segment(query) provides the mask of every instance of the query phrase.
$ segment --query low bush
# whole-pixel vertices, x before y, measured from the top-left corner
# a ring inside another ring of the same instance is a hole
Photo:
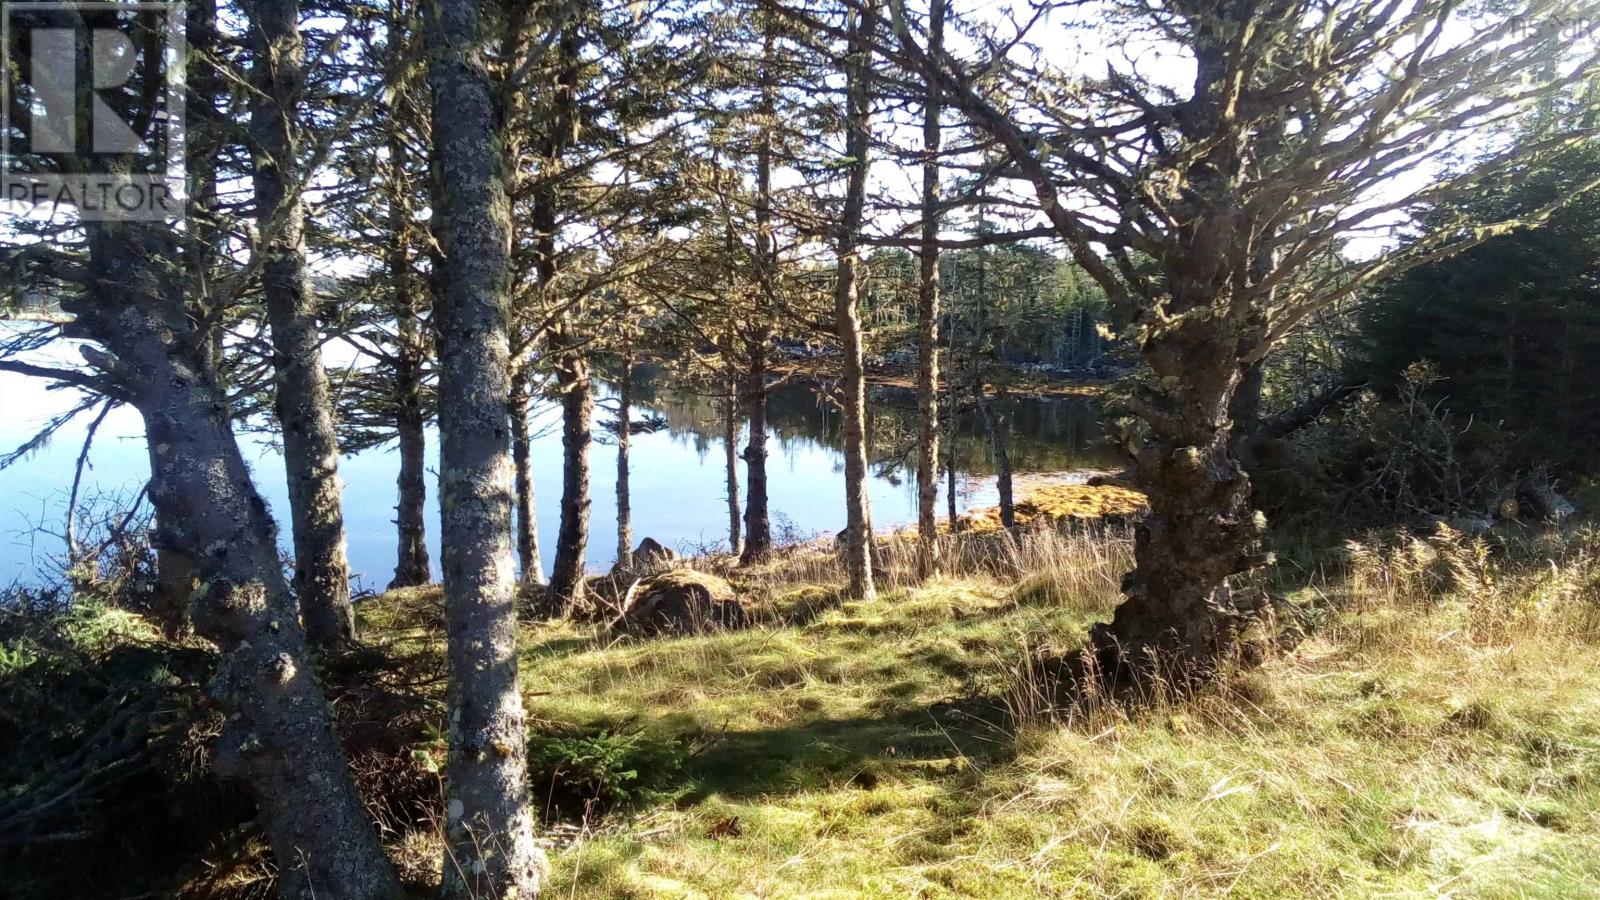
[[[675,739],[654,737],[642,731],[610,730],[587,734],[539,736],[529,742],[529,767],[532,798],[542,806],[546,820],[581,819],[656,797],[681,774],[686,755],[682,745]]]

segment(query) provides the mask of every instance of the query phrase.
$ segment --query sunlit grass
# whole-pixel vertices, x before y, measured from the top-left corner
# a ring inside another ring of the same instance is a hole
[[[1017,524],[1026,525],[1075,520],[1099,520],[1111,517],[1127,517],[1139,514],[1148,509],[1148,502],[1144,494],[1129,487],[1111,484],[1098,485],[1080,484],[1048,484],[1031,489],[1015,502],[1014,511]],[[999,508],[992,507],[972,511],[960,519],[964,528],[975,531],[993,531],[1003,527]]]
[[[1593,896],[1600,887],[1600,659],[1592,629],[1571,627],[1573,610],[1594,599],[1545,584],[1545,611],[1487,631],[1470,623],[1526,604],[1493,591],[1464,594],[1439,586],[1426,604],[1389,574],[1372,569],[1308,590],[1307,596],[1364,591],[1364,602],[1335,613],[1302,646],[1185,703],[1017,725],[1003,715],[1026,649],[1074,646],[1089,620],[1110,607],[1122,550],[1066,559],[1018,581],[986,575],[944,579],[811,613],[800,624],[654,642],[614,641],[568,623],[532,629],[523,658],[530,710],[538,720],[581,728],[628,727],[688,741],[694,750],[669,801],[632,808],[556,852],[552,891],[578,897],[1369,896]],[[767,571],[758,587],[779,608],[790,594],[831,597],[828,586],[783,585],[779,572]],[[1506,574],[1505,590],[1527,593],[1532,576]]]
[[[639,775],[640,797],[562,828],[553,848],[552,895],[580,897],[1537,896],[1600,895],[1600,617],[1596,617],[1596,541],[1588,536],[1529,542],[1494,555],[1462,537],[1373,539],[1347,547],[1339,574],[1302,585],[1293,599],[1310,623],[1308,640],[1191,698],[1136,709],[1110,704],[1070,713],[1028,700],[1040,676],[1029,660],[1070,650],[1112,605],[1128,552],[1126,534],[1088,531],[1005,536],[949,550],[944,559],[966,571],[913,587],[898,573],[873,602],[840,601],[835,555],[815,548],[745,572],[722,568],[757,608],[755,629],[643,641],[572,621],[530,625],[523,640],[522,673],[535,734],[629,734],[681,748],[682,766]],[[368,614],[393,640],[431,641],[435,596],[421,591],[375,605]],[[889,547],[885,564],[900,574],[910,551]]]

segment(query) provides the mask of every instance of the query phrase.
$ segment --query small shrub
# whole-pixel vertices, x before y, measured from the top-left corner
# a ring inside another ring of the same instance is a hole
[[[530,783],[535,799],[543,804],[547,820],[586,817],[592,812],[602,813],[654,797],[681,773],[686,755],[682,745],[675,739],[654,737],[641,731],[607,731],[594,734],[534,737],[529,746]]]

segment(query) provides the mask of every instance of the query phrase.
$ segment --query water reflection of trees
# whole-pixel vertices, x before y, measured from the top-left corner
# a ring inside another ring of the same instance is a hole
[[[1097,404],[1090,398],[1073,396],[1037,398],[1013,397],[1003,401],[1010,413],[1013,466],[1018,472],[1048,472],[1107,467],[1115,461],[1104,441]],[[772,438],[784,451],[813,449],[840,450],[843,444],[842,417],[824,395],[829,386],[796,380],[777,387],[771,395],[769,413]],[[689,385],[676,383],[657,368],[636,375],[635,391],[640,403],[664,414],[671,437],[704,454],[721,445],[722,413],[718,398]],[[916,426],[911,390],[874,385],[869,404],[870,446],[875,468],[879,475],[894,475],[910,466]],[[971,416],[964,416],[958,427],[957,464],[961,473],[981,476],[994,474],[986,436]]]

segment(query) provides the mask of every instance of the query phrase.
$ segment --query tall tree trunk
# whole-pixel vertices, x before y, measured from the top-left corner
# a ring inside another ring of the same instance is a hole
[[[947,518],[950,529],[953,533],[958,525],[959,516],[958,511],[957,488],[956,432],[954,424],[954,411],[951,410],[952,424],[950,431],[945,469],[947,482],[946,486],[947,498]]]
[[[195,561],[203,585],[191,602],[195,630],[218,645],[224,659],[212,692],[228,721],[214,758],[218,773],[248,782],[279,868],[279,896],[298,900],[314,897],[368,900],[399,897],[398,883],[339,751],[326,702],[318,688],[295,597],[282,577],[274,525],[231,431],[229,404],[211,375],[184,305],[181,286],[165,275],[175,254],[174,237],[161,226],[143,222],[85,223],[94,278],[83,297],[63,302],[77,316],[73,333],[95,340],[106,352],[86,346],[84,356],[115,380],[144,419],[152,466],[150,497],[173,545]]]
[[[1132,311],[1147,330],[1140,349],[1156,380],[1132,388],[1129,404],[1148,426],[1149,436],[1127,446],[1152,508],[1135,537],[1135,568],[1122,582],[1126,598],[1110,621],[1090,629],[1091,649],[1108,675],[1204,677],[1223,655],[1237,647],[1238,632],[1256,610],[1232,595],[1229,579],[1264,561],[1257,549],[1266,521],[1248,506],[1249,479],[1233,454],[1229,411],[1240,377],[1240,342],[1251,308],[1243,297],[1222,294],[1261,288],[1238,276],[1236,262],[1246,257],[1263,213],[1242,212],[1239,189],[1247,141],[1237,139],[1237,41],[1259,9],[1253,4],[1219,4],[1196,23],[1200,35],[1191,44],[1196,61],[1193,93],[1174,127],[1196,152],[1183,155],[1182,188],[1169,203],[1172,234],[1166,235],[1159,263],[1163,298],[1156,312],[1137,303]],[[1007,150],[1034,189],[1041,210],[1085,266],[1101,266],[1084,240],[1083,225],[1068,214],[1035,145],[1013,122],[940,66],[923,66],[938,71],[945,88],[960,92],[963,107]],[[1110,287],[1111,276],[1102,266],[1096,279]],[[902,27],[902,47],[910,44]]]
[[[525,367],[521,367],[512,375],[509,405],[515,478],[516,547],[523,585],[540,588],[545,587],[537,526],[536,489],[532,474],[529,420],[529,405],[532,398],[528,383],[529,377]]]
[[[1240,377],[1229,404],[1232,433],[1232,451],[1246,472],[1255,472],[1257,464],[1255,433],[1261,425],[1265,385],[1265,359],[1249,360],[1250,351],[1262,338],[1269,327],[1264,315],[1251,316],[1243,331],[1237,351],[1240,362]],[[1276,157],[1281,151],[1286,122],[1280,117],[1267,122],[1255,136],[1256,152],[1264,158]],[[1269,278],[1276,264],[1272,241],[1263,241],[1251,260],[1250,283],[1261,284]]]
[[[748,368],[744,380],[748,427],[747,443],[742,455],[747,467],[747,494],[744,518],[745,544],[739,560],[748,565],[765,559],[773,548],[768,489],[768,403],[769,393],[767,356],[773,335],[770,319],[776,315],[776,281],[779,255],[774,231],[772,204],[773,119],[776,101],[776,41],[774,21],[769,14],[763,14],[763,50],[759,76],[761,93],[756,153],[756,192],[754,200],[756,274],[765,321],[759,321],[743,334]]]
[[[511,239],[509,175],[492,75],[492,16],[482,0],[435,0],[429,7],[428,33],[433,135],[438,171],[434,201],[437,235],[447,270],[436,319],[440,370],[441,488],[443,556],[450,679],[448,693],[450,751],[446,773],[444,898],[525,899],[538,894],[548,864],[535,842],[527,793],[526,726],[518,681],[517,622],[511,540],[512,489],[505,405],[509,396],[508,273]]]
[[[1259,324],[1250,309],[1222,292],[1235,289],[1227,265],[1246,251],[1253,222],[1240,218],[1235,186],[1243,168],[1239,142],[1223,140],[1191,158],[1185,173],[1185,197],[1178,207],[1180,250],[1162,262],[1170,320],[1146,339],[1140,350],[1156,379],[1153,386],[1138,390],[1150,435],[1134,455],[1137,478],[1152,506],[1135,539],[1135,569],[1124,578],[1125,599],[1108,624],[1091,629],[1091,645],[1114,660],[1114,672],[1182,681],[1205,679],[1238,647],[1239,633],[1260,610],[1254,598],[1234,596],[1231,579],[1265,562],[1259,543],[1266,526],[1265,516],[1250,509],[1251,481],[1236,454],[1231,420],[1244,371],[1241,351]],[[1229,54],[1236,30],[1253,7],[1243,5],[1222,10],[1196,45],[1194,127],[1212,134],[1232,101]],[[1259,252],[1250,263],[1259,275],[1268,261]]]
[[[741,564],[759,562],[773,550],[768,494],[768,396],[766,354],[768,346],[767,332],[763,328],[745,342],[749,368],[744,381],[748,426],[747,442],[742,454],[747,466],[747,497],[744,516],[745,543],[741,557]]]
[[[850,57],[847,64],[847,132],[848,180],[837,245],[838,269],[835,302],[835,322],[843,358],[842,373],[846,510],[846,562],[849,596],[870,600],[875,594],[872,566],[869,503],[867,489],[866,405],[863,339],[858,293],[860,260],[859,245],[869,158],[870,50],[867,41],[871,15],[870,5],[860,13],[852,13]]]
[[[946,351],[950,373],[946,376],[947,446],[945,470],[947,479],[947,513],[950,530],[953,534],[958,527],[957,456],[959,429],[958,379],[956,369],[955,342],[955,321],[952,313],[947,318],[947,332]]]
[[[428,349],[417,309],[421,301],[409,259],[407,235],[411,226],[410,198],[404,195],[405,142],[396,135],[388,142],[390,174],[389,224],[391,242],[387,262],[397,323],[398,345],[394,366],[395,390],[398,400],[395,424],[399,447],[399,467],[396,518],[398,544],[397,561],[390,589],[428,584],[432,578],[430,557],[426,541],[426,414],[424,402],[423,370]]]
[[[563,312],[553,339],[556,382],[562,408],[563,488],[560,504],[557,543],[545,602],[546,614],[559,615],[582,597],[589,518],[590,444],[592,440],[593,399],[588,360],[581,349],[578,325],[583,312],[581,303],[574,303]],[[550,174],[560,170],[563,154],[576,128],[576,93],[582,38],[570,20],[558,39],[559,64],[543,145],[543,165]],[[552,180],[546,177],[535,189],[533,209],[534,239],[537,252],[535,266],[544,303],[553,307],[557,300],[557,272],[556,245],[559,195]]]
[[[1249,436],[1260,423],[1264,388],[1264,360],[1240,364],[1240,383],[1230,403],[1230,418],[1236,433],[1239,437]]]
[[[187,187],[183,257],[186,278],[184,300],[196,327],[189,341],[196,358],[220,388],[223,358],[221,311],[213,307],[213,277],[220,257],[221,239],[216,217],[216,166],[221,130],[217,122],[216,104],[221,88],[214,64],[207,61],[191,64],[186,74],[186,119],[189,129],[184,146]],[[164,522],[159,509],[155,510],[152,547],[156,555],[156,583],[150,611],[168,635],[176,637],[188,627],[188,602],[197,584],[198,562],[191,551],[172,539],[174,523]],[[194,54],[213,54],[219,42],[216,28],[217,10],[214,0],[198,0],[186,6],[186,39]],[[155,469],[154,448],[149,447],[151,470]]]
[[[548,612],[553,615],[564,613],[583,597],[584,578],[590,507],[590,447],[592,440],[593,397],[588,361],[580,350],[563,350],[557,362],[556,373],[562,408],[563,486],[557,542],[547,600]],[[576,335],[564,330],[562,340],[567,343],[576,340]]]
[[[160,522],[158,511],[153,543],[156,554],[156,582],[151,610],[153,616],[168,637],[176,637],[182,634],[189,625],[188,607],[197,583],[199,568],[195,559],[187,550],[171,542],[167,537],[172,526]]]
[[[1091,628],[1090,641],[1106,674],[1148,681],[1159,678],[1180,683],[1207,678],[1237,646],[1239,633],[1258,609],[1232,591],[1230,580],[1264,562],[1258,542],[1266,526],[1265,517],[1250,508],[1251,482],[1235,451],[1233,414],[1250,414],[1251,395],[1236,407],[1236,396],[1245,375],[1240,351],[1260,323],[1223,295],[1227,260],[1239,253],[1245,237],[1230,182],[1242,167],[1236,143],[1223,141],[1190,162],[1182,211],[1183,251],[1163,261],[1170,320],[1144,340],[1140,351],[1155,377],[1154,385],[1133,389],[1150,434],[1133,454],[1138,482],[1149,498],[1150,512],[1136,533],[1134,569],[1122,581],[1126,598],[1108,623]],[[1196,118],[1223,116],[1228,66],[1225,48],[1234,38],[1219,31],[1197,46]],[[1259,255],[1250,262],[1258,271],[1264,262]]]
[[[1252,318],[1243,330],[1237,353],[1240,360],[1240,379],[1229,404],[1233,453],[1248,474],[1257,468],[1256,433],[1261,426],[1265,384],[1265,358],[1248,360],[1249,352],[1261,339],[1268,325],[1260,315]],[[1274,255],[1269,242],[1252,259],[1251,280],[1259,284],[1269,277],[1274,265]],[[1282,121],[1261,137],[1263,153],[1275,153],[1282,142]]]
[[[629,481],[632,384],[633,368],[631,344],[624,340],[622,369],[619,384],[618,409],[616,495],[617,513],[617,564],[625,568],[632,568],[632,546],[631,503]]]
[[[415,361],[407,360],[396,368],[396,379],[401,401],[396,419],[399,450],[398,498],[396,519],[398,542],[397,563],[389,588],[409,587],[427,584],[432,580],[430,556],[426,541],[426,443],[420,367]]]
[[[264,257],[261,274],[271,335],[275,376],[275,409],[282,431],[295,556],[295,587],[309,639],[317,646],[339,644],[355,638],[355,620],[349,592],[349,571],[337,468],[339,451],[334,430],[330,389],[322,363],[316,304],[306,265],[304,208],[301,199],[303,177],[297,156],[299,106],[304,86],[304,50],[299,31],[299,0],[247,0],[254,56],[250,130],[254,161],[254,188],[261,243],[255,250]]]
[[[739,556],[743,550],[740,491],[737,466],[738,456],[737,442],[740,424],[737,379],[730,377],[727,382],[723,403],[724,436],[725,485],[728,514],[730,555]]]
[[[925,100],[923,130],[922,239],[918,303],[917,374],[918,443],[917,466],[918,505],[918,574],[928,579],[937,568],[937,516],[939,423],[938,418],[938,324],[940,313],[939,249],[937,245],[940,223],[940,167],[938,157],[941,146],[941,93],[935,80],[929,78]],[[942,47],[944,0],[931,0],[928,39],[931,53],[938,54]]]

